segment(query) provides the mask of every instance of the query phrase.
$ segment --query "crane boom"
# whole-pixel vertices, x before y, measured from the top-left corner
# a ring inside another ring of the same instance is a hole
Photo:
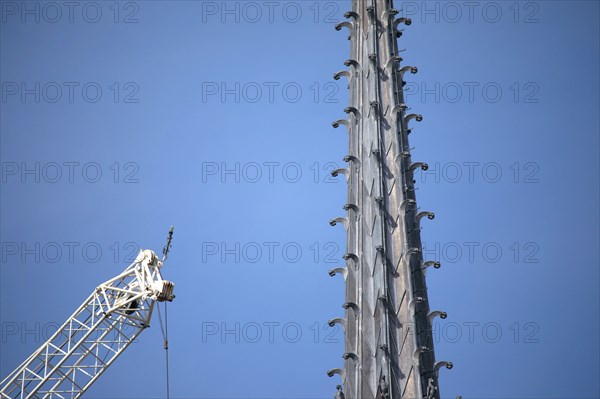
[[[136,260],[120,274],[100,285],[51,337],[16,369],[0,383],[0,398],[5,399],[53,398],[68,399],[79,398],[135,339],[149,324],[155,302],[170,301],[174,299],[172,282],[163,280],[160,271],[163,263],[152,250],[140,250]]]

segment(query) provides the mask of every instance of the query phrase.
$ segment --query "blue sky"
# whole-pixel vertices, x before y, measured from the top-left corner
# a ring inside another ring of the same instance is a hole
[[[332,130],[331,122],[342,117],[348,96],[345,82],[331,79],[349,56],[349,41],[333,26],[350,7],[350,1],[292,2],[178,1],[80,2],[76,4],[0,1],[0,150],[1,160],[0,375],[5,376],[47,338],[98,284],[122,270],[137,247],[161,250],[169,225],[176,225],[172,251],[163,275],[176,283],[176,299],[169,307],[172,398],[330,398],[339,380],[326,377],[325,370],[342,366],[343,334],[327,327],[326,320],[343,315],[343,281],[326,273],[343,262],[344,229],[329,227],[328,220],[344,213],[346,182],[328,177],[348,152],[345,129]],[[399,40],[405,64],[418,66],[419,74],[407,76],[407,104],[425,117],[412,133],[413,159],[430,163],[429,172],[417,176],[419,206],[436,213],[436,219],[423,226],[424,253],[442,261],[442,268],[428,273],[431,307],[447,311],[449,317],[435,326],[437,359],[453,361],[455,368],[442,371],[440,382],[443,397],[486,398],[599,398],[599,138],[599,2],[404,2],[404,14],[414,20]],[[157,320],[87,393],[88,398],[159,398],[164,396],[164,354]]]

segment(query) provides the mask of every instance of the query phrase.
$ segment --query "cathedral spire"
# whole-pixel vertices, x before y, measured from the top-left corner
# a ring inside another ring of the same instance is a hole
[[[436,315],[447,315],[443,312],[430,312],[426,286],[425,272],[429,264],[439,267],[439,261],[424,259],[420,234],[424,218],[434,219],[434,212],[418,212],[413,174],[419,169],[427,170],[427,163],[412,161],[408,137],[414,123],[424,119],[421,115],[409,112],[403,96],[404,75],[417,73],[417,67],[405,66],[398,50],[397,40],[402,34],[403,27],[411,24],[411,19],[400,17],[391,0],[352,0],[352,10],[344,14],[346,20],[336,25],[336,30],[347,31],[351,43],[350,56],[344,63],[348,69],[336,73],[333,79],[347,78],[350,92],[348,105],[345,109],[346,117],[333,123],[334,128],[343,127],[348,130],[349,144],[348,155],[343,159],[349,164],[344,173],[348,182],[347,215],[332,220],[331,224],[343,223],[347,233],[346,267],[333,270],[330,275],[342,274],[346,283],[345,319],[337,319],[345,328],[344,368],[331,370],[330,375],[339,374],[342,378],[345,396],[349,399],[383,398],[388,399],[439,398],[438,367],[442,363],[448,367],[448,362],[435,363],[431,322]]]

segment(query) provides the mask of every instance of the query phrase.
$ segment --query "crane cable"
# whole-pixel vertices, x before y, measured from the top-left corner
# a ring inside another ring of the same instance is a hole
[[[158,315],[160,324],[161,332],[163,336],[163,345],[165,350],[166,368],[166,399],[170,399],[170,394],[169,371],[169,363],[168,340],[168,319],[167,306],[167,302],[164,302],[165,310],[165,322],[163,328],[163,324],[160,309],[160,303],[157,304]]]

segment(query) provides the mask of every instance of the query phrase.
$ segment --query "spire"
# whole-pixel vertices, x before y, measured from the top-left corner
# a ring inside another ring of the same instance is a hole
[[[425,275],[428,265],[440,266],[436,260],[424,260],[420,235],[425,216],[431,221],[435,215],[431,212],[418,212],[415,193],[414,174],[428,167],[426,163],[412,161],[408,139],[413,124],[424,120],[422,115],[410,112],[403,95],[405,73],[417,73],[417,67],[403,65],[396,39],[402,35],[402,27],[412,24],[410,19],[399,17],[390,0],[352,0],[352,10],[344,14],[346,20],[336,26],[336,30],[347,30],[351,44],[350,57],[343,63],[348,69],[335,73],[334,79],[347,78],[350,92],[348,105],[344,110],[346,117],[333,123],[333,128],[344,126],[349,132],[348,154],[343,160],[349,163],[346,169],[335,171],[334,176],[343,173],[348,183],[347,215],[332,220],[330,225],[342,224],[347,232],[346,266],[329,272],[332,276],[339,272],[343,274],[346,283],[345,318],[336,318],[345,328],[344,369],[334,373],[330,370],[329,375],[339,374],[342,378],[345,394],[350,399],[379,398],[383,399],[418,398],[439,399],[438,374],[435,361],[431,323],[435,315],[446,316],[444,312],[430,312]]]

